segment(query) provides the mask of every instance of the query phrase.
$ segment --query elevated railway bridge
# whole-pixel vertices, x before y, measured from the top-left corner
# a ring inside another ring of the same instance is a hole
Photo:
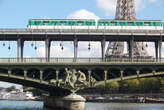
[[[47,106],[51,105],[58,104],[58,99],[55,97],[63,96],[84,89],[98,86],[102,84],[106,84],[107,82],[124,80],[145,77],[158,76],[162,76],[164,73],[164,60],[161,55],[162,43],[164,40],[164,30],[119,30],[89,29],[39,29],[0,29],[0,41],[17,41],[17,51],[18,53],[17,58],[0,58],[0,80],[3,81],[29,86],[44,90],[49,92],[50,96],[44,102]],[[50,57],[50,49],[52,41],[72,41],[74,45],[74,58],[54,58]],[[101,58],[81,58],[77,57],[78,49],[78,41],[92,41],[101,42]],[[111,42],[113,41],[119,41],[128,43],[129,54],[127,58],[109,58],[105,57],[105,52],[106,42]],[[24,41],[45,41],[45,58],[23,58],[24,46]],[[133,56],[133,50],[134,42],[155,42],[155,58],[139,57],[138,58]],[[66,99],[60,99],[65,100]]]

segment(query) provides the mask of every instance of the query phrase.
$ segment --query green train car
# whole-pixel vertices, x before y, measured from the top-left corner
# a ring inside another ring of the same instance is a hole
[[[139,29],[146,30],[162,30],[163,28],[163,22],[160,20],[133,20],[129,21],[123,20],[113,20],[103,19],[97,20],[75,19],[30,19],[28,24],[28,28],[33,29],[120,29],[141,30]]]

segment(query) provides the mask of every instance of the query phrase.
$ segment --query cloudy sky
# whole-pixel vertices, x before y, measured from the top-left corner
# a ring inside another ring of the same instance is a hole
[[[1,15],[0,20],[0,28],[26,28],[29,19],[33,18],[34,19],[46,18],[55,19],[75,19],[73,18],[80,19],[114,19],[115,12],[116,6],[116,0],[0,0],[0,11]],[[136,0],[135,5],[136,3],[137,19],[156,20],[163,20],[164,22],[164,0]],[[92,50],[88,51],[88,42],[79,42],[78,57],[100,57],[101,55],[100,46],[100,42],[91,42],[91,49]],[[62,42],[52,42],[51,52],[51,56],[54,57],[72,57],[73,55],[73,44],[72,42],[68,42],[64,43],[62,41],[64,48],[63,52],[59,45]],[[45,55],[44,43],[36,43],[37,49],[36,51],[33,46],[32,48],[31,46],[31,42],[25,42],[25,47],[24,56],[27,57],[44,57]],[[17,55],[17,49],[16,42],[9,42],[5,41],[7,42],[0,42],[0,49],[2,53],[0,53],[0,57],[16,57]],[[152,43],[147,44],[149,45],[147,49],[148,50],[150,55],[154,55],[154,44]],[[10,45],[11,49],[9,51],[8,48]],[[5,83],[0,83],[0,86],[4,84]],[[3,46],[2,47],[3,43],[7,44]],[[5,87],[7,85],[9,84],[5,84]],[[163,55],[164,57],[164,53],[163,51]],[[25,50],[30,50],[28,51]]]

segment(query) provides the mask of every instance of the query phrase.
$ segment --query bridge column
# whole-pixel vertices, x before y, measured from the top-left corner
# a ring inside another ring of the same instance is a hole
[[[133,35],[130,39],[129,43],[128,41],[129,51],[129,57],[131,61],[133,60],[133,56],[134,52],[133,53],[134,45],[134,38]]]
[[[24,79],[27,79],[27,70],[24,70]]]
[[[162,38],[161,36],[158,44],[159,46],[159,61],[161,61],[162,53],[161,54],[162,48]]]
[[[43,80],[43,72],[44,71],[40,70],[40,82],[44,81]]]
[[[46,38],[45,45],[45,53],[46,61],[49,62],[50,58],[50,52],[51,42],[49,38]]]
[[[121,76],[121,80],[123,80],[123,75],[124,71],[122,69],[120,72]]]
[[[59,74],[59,70],[56,70],[56,86],[60,86],[58,85],[59,83],[59,77],[58,79]]]
[[[89,87],[92,87],[91,80],[91,75],[92,71],[90,70],[88,70],[88,75],[89,83]]]
[[[9,68],[8,73],[8,77],[12,76],[11,75],[11,71],[12,72]]]
[[[101,47],[102,57],[102,61],[105,61],[105,52],[106,40],[104,37],[101,42]]]
[[[74,43],[74,61],[75,63],[77,59],[77,55],[78,45],[78,40],[75,36]]]
[[[104,77],[105,89],[106,89],[107,78],[108,76],[108,71],[106,70],[104,70]]]
[[[156,41],[155,42],[155,51],[156,61],[158,61],[158,48],[159,44],[158,43],[160,42]]]
[[[154,76],[156,73],[156,71],[154,70],[152,72]]]
[[[138,70],[136,71],[137,75],[137,78],[141,77],[140,76],[140,70]]]
[[[17,55],[19,59],[21,59],[22,62],[23,60],[23,54],[24,42],[22,38],[18,38],[17,45],[17,49],[18,55]]]
[[[81,96],[74,93],[71,94],[66,96],[61,97],[59,96],[50,96],[45,98],[44,101],[44,107],[55,109],[60,110],[85,110],[85,102],[86,100]]]

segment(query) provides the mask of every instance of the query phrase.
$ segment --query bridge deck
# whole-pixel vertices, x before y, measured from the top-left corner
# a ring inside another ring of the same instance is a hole
[[[0,29],[0,40],[17,40],[19,36],[20,37],[24,37],[22,38],[26,41],[32,40],[45,40],[46,37],[48,37],[52,40],[56,41],[60,41],[62,35],[62,40],[65,41],[73,41],[75,36],[77,37],[79,41],[87,41],[91,40],[94,41],[98,41],[102,40],[102,36],[105,36],[107,41],[125,41],[129,40],[129,36],[135,36],[134,40],[137,41],[151,41],[158,40],[157,36],[164,36],[164,30],[113,30],[95,29],[80,29],[82,30],[74,29],[61,29],[63,30],[56,29],[52,30],[52,29],[45,30],[45,29],[8,29]],[[87,37],[90,36],[89,38]],[[114,36],[116,37],[113,37]]]

